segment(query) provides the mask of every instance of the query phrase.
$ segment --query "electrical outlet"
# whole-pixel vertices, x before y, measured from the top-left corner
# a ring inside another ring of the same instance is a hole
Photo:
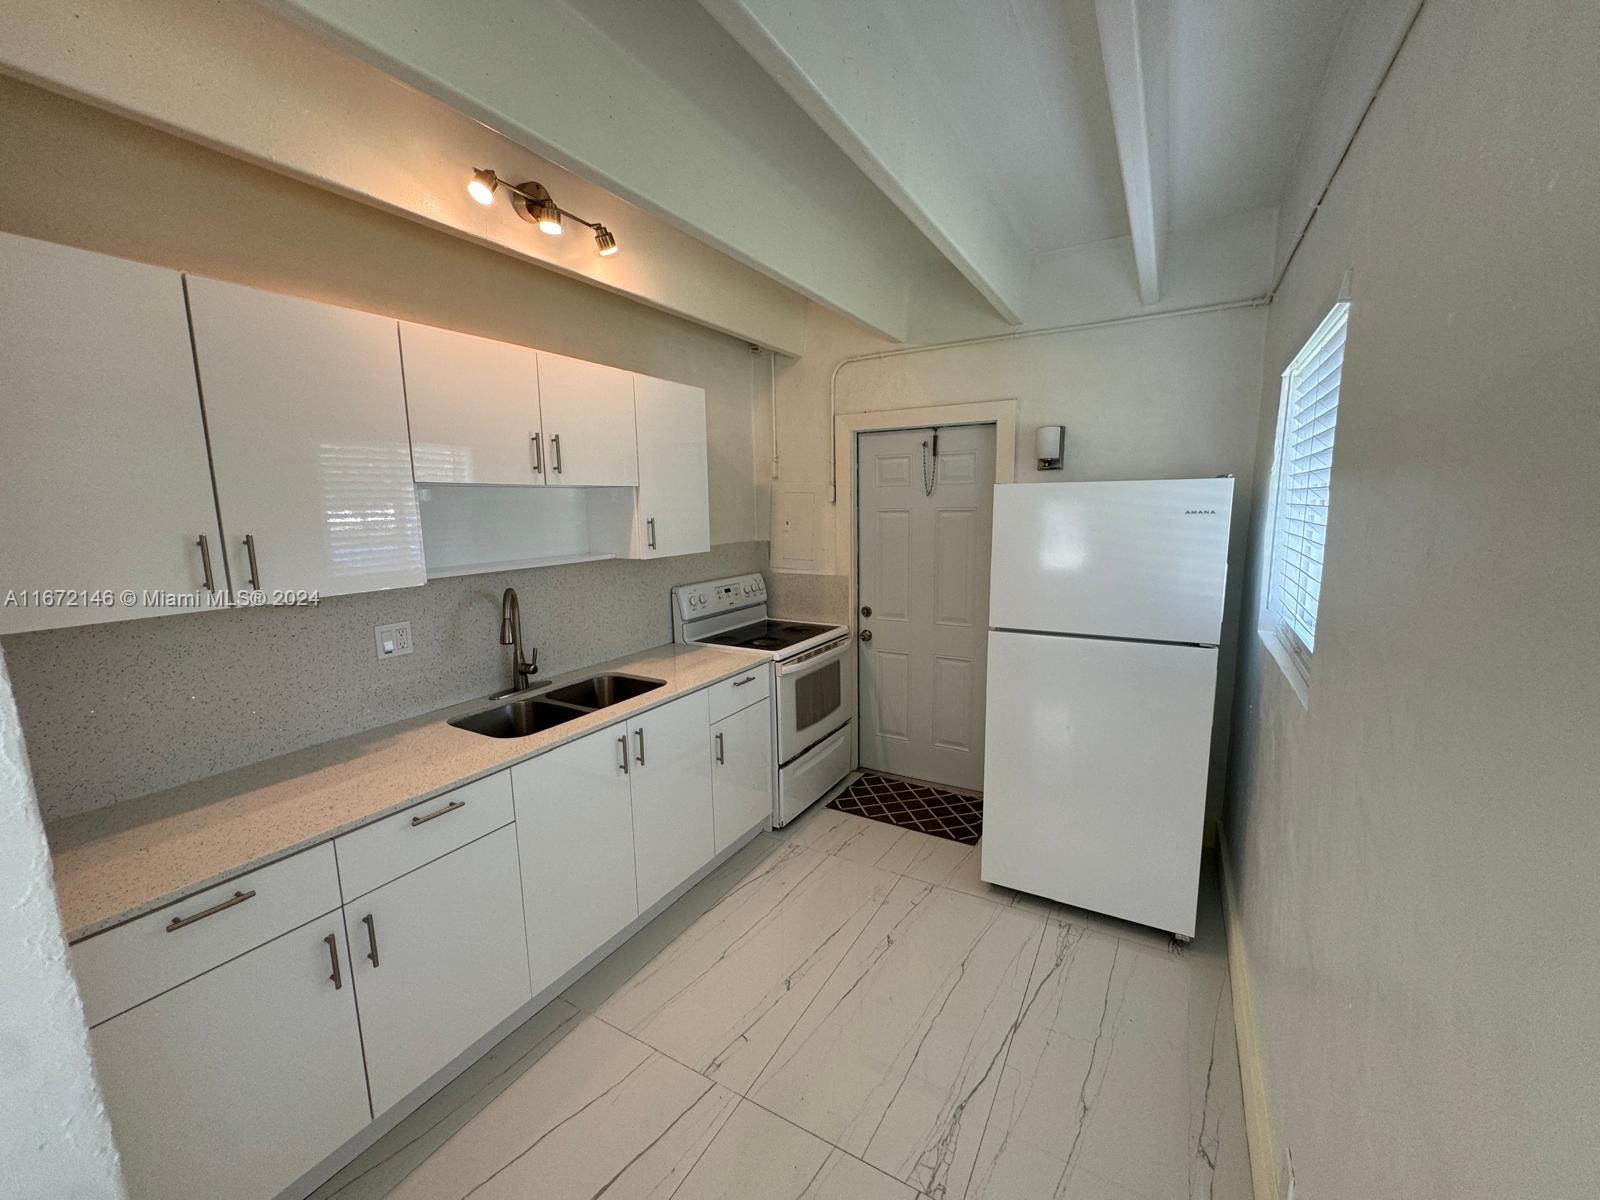
[[[1284,1169],[1280,1182],[1281,1200],[1296,1200],[1296,1190],[1294,1166],[1292,1156],[1292,1149],[1286,1147]]]
[[[409,621],[375,626],[375,638],[378,658],[382,659],[408,655],[413,652],[412,636]]]

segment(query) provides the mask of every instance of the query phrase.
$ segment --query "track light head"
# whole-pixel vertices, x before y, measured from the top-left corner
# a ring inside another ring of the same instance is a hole
[[[474,201],[481,205],[487,206],[493,203],[495,192],[500,182],[492,170],[484,169],[476,169],[466,185],[468,193]]]
[[[619,249],[616,239],[605,226],[601,225],[595,228],[595,238],[599,255],[603,257],[607,257],[616,254]]]

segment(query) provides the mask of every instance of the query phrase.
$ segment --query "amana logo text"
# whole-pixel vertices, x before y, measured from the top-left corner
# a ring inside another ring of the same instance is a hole
[[[1193,509],[1185,511],[1185,515],[1216,515],[1217,510],[1213,509],[1206,509],[1200,510]]]

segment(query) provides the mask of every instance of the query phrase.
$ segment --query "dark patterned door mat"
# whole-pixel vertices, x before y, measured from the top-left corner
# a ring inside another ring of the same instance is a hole
[[[970,845],[978,843],[982,832],[982,796],[953,792],[931,785],[879,774],[865,773],[829,803],[830,808]]]

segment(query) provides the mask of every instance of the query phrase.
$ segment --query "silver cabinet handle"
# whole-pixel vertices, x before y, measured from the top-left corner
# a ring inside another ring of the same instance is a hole
[[[653,550],[657,548],[655,521],[655,517],[649,517],[646,522],[648,534],[648,540],[647,545],[649,549]]]
[[[465,807],[465,801],[456,800],[450,802],[443,808],[422,816],[413,817],[410,822],[412,827],[416,827],[442,816]]]
[[[166,932],[173,932],[242,903],[256,896],[256,890],[236,891],[232,897],[195,914],[185,917],[174,917],[165,927]]]
[[[625,735],[617,737],[617,741],[621,755],[621,759],[620,766],[623,774],[630,774],[629,759]]]
[[[342,974],[337,945],[337,940],[335,934],[329,934],[323,939],[329,949],[332,971],[330,978],[334,985],[336,990],[342,990]]]
[[[204,585],[209,592],[216,593],[213,569],[209,548],[207,535],[203,533],[198,536],[197,544],[201,554],[204,577]]]
[[[560,434],[550,436],[550,443],[553,459],[553,470],[558,474],[562,473],[562,458],[560,442]]]
[[[370,947],[368,957],[373,967],[378,968],[380,964],[378,948],[375,931],[375,924],[374,917],[370,914],[363,918],[363,923],[367,929]]]
[[[644,732],[642,728],[635,731],[636,745],[637,749],[636,758],[638,764],[642,766],[645,764]]]
[[[752,675],[750,675],[736,681],[731,685],[734,687],[738,687],[746,685],[754,681],[756,677]]]
[[[716,748],[716,760],[717,764],[721,765],[725,764],[725,751],[724,734],[718,731],[715,736]]]
[[[543,454],[541,446],[541,434],[536,432],[532,434],[530,438],[534,459],[531,469],[538,474],[542,474],[544,469],[543,464]]]
[[[247,550],[250,573],[249,581],[251,589],[257,591],[261,590],[260,575],[257,560],[255,541],[253,534],[245,534],[244,541]]]

